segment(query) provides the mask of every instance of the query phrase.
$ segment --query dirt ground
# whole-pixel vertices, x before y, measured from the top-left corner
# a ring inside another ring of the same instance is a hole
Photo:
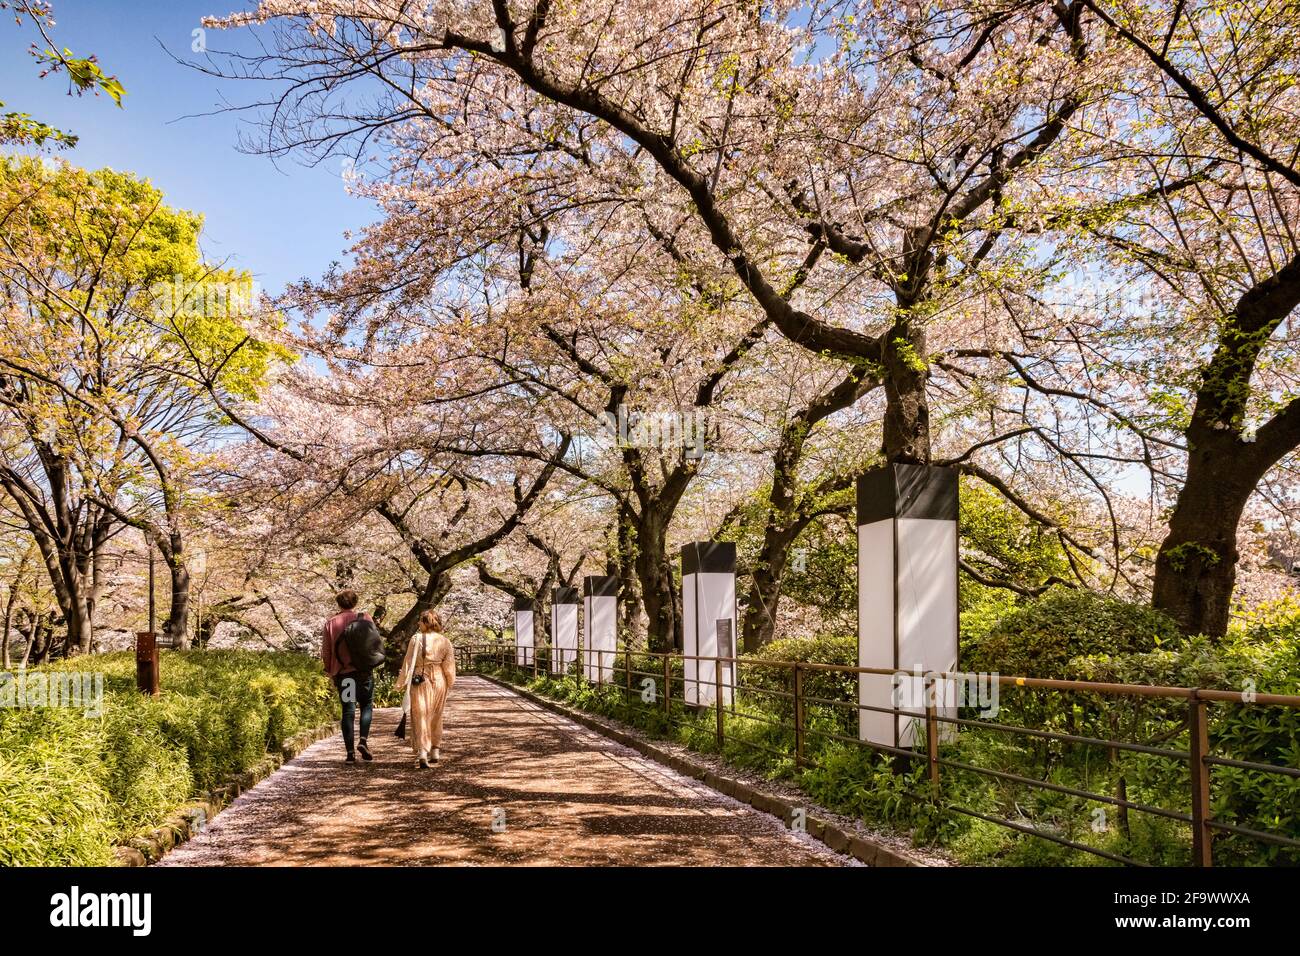
[[[779,822],[488,682],[465,676],[455,685],[448,704],[441,762],[426,770],[417,769],[408,745],[392,735],[399,711],[378,709],[370,736],[375,761],[345,766],[340,735],[319,742],[232,803],[204,832],[166,856],[160,866],[265,865],[652,865],[835,866],[853,862]]]

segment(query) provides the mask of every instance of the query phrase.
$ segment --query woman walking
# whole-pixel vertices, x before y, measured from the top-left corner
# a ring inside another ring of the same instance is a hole
[[[403,704],[407,738],[416,754],[419,767],[428,769],[430,757],[435,762],[440,759],[439,748],[442,732],[442,716],[447,695],[455,681],[455,655],[450,641],[442,634],[443,623],[437,611],[427,610],[420,616],[419,631],[410,641],[397,684],[406,688]]]

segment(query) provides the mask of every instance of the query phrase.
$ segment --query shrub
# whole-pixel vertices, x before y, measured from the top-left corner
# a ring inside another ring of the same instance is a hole
[[[0,866],[60,865],[101,866],[111,862],[111,849],[115,836],[120,832],[102,761],[104,739],[98,721],[85,719],[80,714],[58,710],[0,712]]]
[[[251,768],[290,736],[338,716],[334,690],[315,659],[303,655],[239,651],[167,652],[161,656],[163,694],[155,699],[136,692],[134,655],[128,652],[82,657],[30,671],[95,671],[104,673],[105,700],[102,716],[86,717],[81,711],[53,708],[0,710],[0,865],[101,865],[111,861],[113,846],[139,830],[155,826],[191,797]]]
[[[1082,655],[1109,655],[1153,651],[1164,644],[1178,641],[1181,635],[1175,623],[1165,615],[1148,607],[1084,591],[1057,587],[1006,615],[979,640],[970,642],[962,667],[969,670],[1044,678],[1071,678],[1076,676],[1070,661]]]
[[[740,684],[754,689],[753,697],[785,721],[793,720],[794,707],[793,694],[793,669],[789,667],[769,667],[753,661],[765,661],[857,666],[857,638],[852,634],[806,638],[791,638],[770,642],[753,655],[742,655],[740,662]],[[803,676],[803,693],[805,697],[856,704],[857,699],[857,677],[852,673],[809,669]],[[838,733],[857,733],[857,714],[853,708],[810,704],[808,710],[824,710],[829,714]]]
[[[826,808],[909,833],[915,842],[945,845],[964,862],[1003,865],[1113,865],[1113,861],[995,824],[993,818],[1151,865],[1189,865],[1191,829],[1183,822],[1130,810],[1126,816],[1110,805],[1057,790],[1032,787],[1014,778],[1027,777],[1057,787],[1123,797],[1135,804],[1187,812],[1191,785],[1186,761],[1083,743],[1051,741],[968,724],[940,752],[953,762],[942,769],[940,800],[932,799],[923,760],[904,762],[835,737],[856,737],[852,708],[808,706],[805,716],[804,767],[795,766],[789,668],[765,667],[755,661],[851,664],[856,641],[845,636],[780,640],[741,660],[741,692],[735,709],[724,711],[724,761],[775,778],[788,779]],[[1261,692],[1300,692],[1300,614],[1257,622],[1222,642],[1180,637],[1164,616],[1110,599],[1062,592],[1026,604],[989,630],[1033,677],[1030,652],[1013,641],[1024,633],[1026,647],[1048,648],[1049,673],[1066,678],[1239,688],[1248,676]],[[1053,692],[1003,687],[998,722],[1145,743],[1176,751],[1187,751],[1186,701]],[[610,716],[703,753],[717,753],[715,712],[682,707],[677,660],[671,720],[660,705],[640,703],[637,674],[630,706],[624,695],[620,686],[595,687],[568,675],[557,678],[504,667],[502,676],[592,712]],[[1216,765],[1212,771],[1213,813],[1218,819],[1295,838],[1300,837],[1300,791],[1293,778]],[[1219,702],[1210,705],[1212,749],[1221,756],[1283,766],[1300,766],[1300,711]],[[1296,852],[1234,835],[1218,834],[1214,859],[1223,864],[1298,863]],[[805,689],[809,697],[854,701],[855,675],[809,671]],[[632,669],[660,673],[662,661],[634,653]],[[994,772],[978,775],[957,764]]]
[[[141,695],[118,695],[105,715],[102,728],[106,749],[104,756],[107,788],[116,812],[117,827],[122,832],[131,832],[162,818],[173,808],[185,802],[195,789],[186,750],[168,739],[158,724],[151,701]]]

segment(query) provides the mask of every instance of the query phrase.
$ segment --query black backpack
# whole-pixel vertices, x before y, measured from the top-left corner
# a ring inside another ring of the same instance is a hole
[[[370,671],[382,665],[386,660],[383,638],[372,619],[365,615],[359,613],[343,630],[336,642],[335,653],[338,657],[338,641],[342,641],[347,647],[352,664],[359,671]]]

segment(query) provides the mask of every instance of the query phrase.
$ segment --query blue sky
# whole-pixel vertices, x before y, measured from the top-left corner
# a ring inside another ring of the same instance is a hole
[[[79,56],[96,54],[105,72],[116,75],[128,90],[120,110],[106,96],[67,96],[67,77],[56,75],[38,79],[39,67],[26,50],[39,35],[28,25],[19,28],[10,16],[0,17],[0,98],[7,111],[19,111],[81,137],[77,147],[57,154],[82,167],[130,170],[153,181],[171,205],[205,214],[204,255],[251,271],[265,292],[277,293],[285,283],[306,276],[319,276],[332,261],[344,259],[344,230],[358,228],[374,218],[371,206],[345,193],[339,159],[311,169],[291,159],[272,160],[237,150],[241,118],[230,113],[204,116],[226,102],[241,103],[268,95],[269,86],[221,82],[175,62],[159,43],[180,58],[191,58],[192,33],[202,16],[224,14],[244,7],[243,0],[54,0],[54,41]],[[208,45],[217,50],[247,45],[245,32],[207,31]]]

